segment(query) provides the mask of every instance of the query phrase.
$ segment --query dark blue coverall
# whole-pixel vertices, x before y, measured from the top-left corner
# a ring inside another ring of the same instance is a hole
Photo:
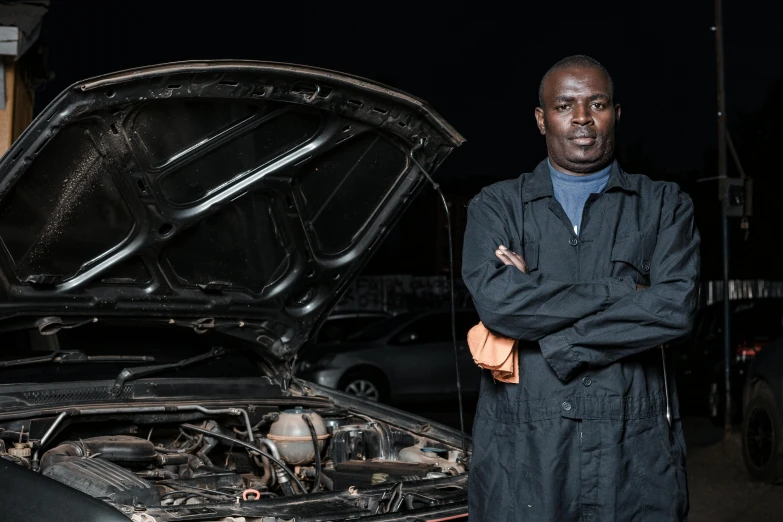
[[[667,380],[673,417],[671,427],[667,421],[663,365],[659,347],[689,333],[696,304],[700,261],[700,237],[695,227],[692,200],[674,183],[652,181],[647,176],[626,174],[615,161],[605,191],[591,195],[585,205],[579,237],[554,195],[547,163],[543,160],[532,173],[485,187],[469,204],[463,256],[463,276],[484,326],[503,336],[519,339],[520,384],[495,383],[489,371],[483,370],[479,402],[474,424],[472,459],[469,482],[470,522],[539,521],[685,521],[688,509],[684,443],[673,379]],[[530,273],[503,264],[494,254],[500,244],[523,255]]]

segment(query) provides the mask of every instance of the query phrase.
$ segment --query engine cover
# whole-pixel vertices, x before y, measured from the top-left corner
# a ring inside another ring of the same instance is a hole
[[[86,458],[74,457],[67,458],[49,466],[42,471],[44,475],[85,493],[93,497],[107,500],[119,504],[132,505],[136,503],[141,503],[147,506],[156,506],[161,503],[157,489],[150,483],[138,477],[131,472],[109,461],[99,458]]]

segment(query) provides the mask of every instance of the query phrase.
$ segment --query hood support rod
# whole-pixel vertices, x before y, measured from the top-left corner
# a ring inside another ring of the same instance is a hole
[[[420,138],[417,144],[410,150],[409,155],[410,159],[418,168],[440,197],[442,202],[446,217],[449,252],[449,266],[450,294],[451,317],[452,339],[454,351],[457,389],[459,412],[462,453],[461,458],[463,462],[467,462],[466,436],[465,432],[463,398],[459,360],[459,353],[456,340],[456,314],[455,310],[454,271],[454,259],[452,233],[450,213],[448,204],[442,191],[439,184],[433,179],[429,173],[419,162],[415,157],[415,153],[425,144],[425,138]]]

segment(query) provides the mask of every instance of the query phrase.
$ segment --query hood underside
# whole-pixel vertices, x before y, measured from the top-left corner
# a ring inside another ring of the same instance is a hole
[[[187,62],[131,70],[78,83],[61,94],[32,124],[0,161],[0,325],[33,318],[66,325],[94,318],[130,318],[190,325],[199,331],[214,328],[250,339],[280,360],[291,357],[332,309],[348,283],[421,186],[424,177],[407,155],[417,145],[416,159],[432,172],[464,139],[422,101],[374,82],[320,69],[265,62]]]

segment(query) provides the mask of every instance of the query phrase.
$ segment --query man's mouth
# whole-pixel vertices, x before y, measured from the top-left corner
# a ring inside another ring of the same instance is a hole
[[[593,145],[596,141],[596,137],[586,136],[579,136],[575,137],[569,138],[569,140],[578,145],[584,146],[588,146]]]

